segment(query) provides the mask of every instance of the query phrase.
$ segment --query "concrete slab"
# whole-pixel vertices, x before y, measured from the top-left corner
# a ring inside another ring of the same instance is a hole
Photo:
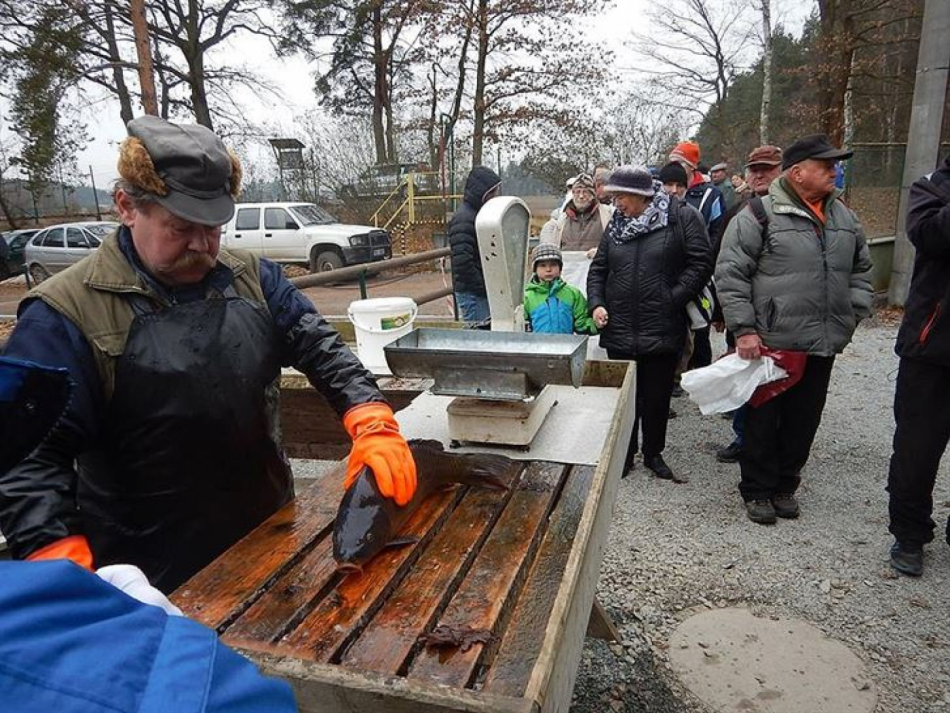
[[[669,654],[674,669],[688,689],[715,711],[752,713],[872,713],[877,701],[877,694],[865,673],[862,661],[842,643],[826,636],[816,628],[800,620],[758,618],[745,608],[730,608],[703,612],[688,619],[676,629],[669,643]]]

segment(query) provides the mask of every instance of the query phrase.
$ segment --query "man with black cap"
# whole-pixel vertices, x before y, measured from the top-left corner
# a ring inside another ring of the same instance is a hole
[[[280,368],[289,364],[302,371],[336,409],[353,441],[346,481],[351,484],[365,465],[372,469],[381,491],[403,505],[415,490],[415,465],[407,445],[374,380],[309,301],[287,282],[278,266],[242,251],[220,248],[220,226],[231,218],[240,185],[241,163],[209,129],[145,116],[128,123],[129,137],[121,144],[114,200],[123,225],[88,258],[38,286],[22,304],[6,355],[68,369],[75,386],[71,403],[47,439],[30,456],[0,475],[0,524],[17,559],[69,559],[88,568],[120,563],[137,565],[157,588],[169,593],[293,497],[291,471],[279,443],[277,415]]]
[[[764,524],[776,523],[776,517],[795,518],[800,514],[795,493],[821,418],[834,359],[850,341],[858,321],[869,315],[872,295],[870,280],[871,262],[864,234],[855,214],[840,201],[834,185],[836,160],[849,158],[853,153],[833,147],[824,135],[812,135],[796,141],[784,151],[781,177],[771,183],[767,196],[762,199],[766,220],[761,222],[750,209],[741,211],[727,228],[716,268],[716,282],[727,327],[736,335],[737,354],[744,359],[760,359],[764,348],[805,352],[808,358],[801,381],[766,403],[747,412],[744,449],[740,458],[741,479],[739,488],[751,521]]]

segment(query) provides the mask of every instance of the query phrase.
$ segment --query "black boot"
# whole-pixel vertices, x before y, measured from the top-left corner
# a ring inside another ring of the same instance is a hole
[[[657,478],[664,479],[668,479],[678,483],[683,483],[688,482],[688,478],[684,476],[679,476],[675,475],[671,468],[666,464],[661,455],[649,456],[644,455],[644,466],[650,470]]]
[[[923,552],[922,547],[916,547],[908,545],[895,541],[890,550],[890,565],[896,570],[906,575],[917,577],[921,576],[923,572]]]

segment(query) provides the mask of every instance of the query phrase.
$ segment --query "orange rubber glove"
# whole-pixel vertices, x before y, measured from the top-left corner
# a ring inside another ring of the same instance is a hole
[[[67,559],[88,570],[93,572],[93,557],[87,539],[80,535],[73,535],[58,540],[35,551],[26,558],[29,561],[37,561]]]
[[[344,484],[347,489],[356,481],[363,467],[367,466],[373,471],[379,491],[383,496],[393,498],[397,505],[404,506],[411,500],[416,490],[417,482],[416,464],[406,441],[400,433],[391,408],[383,402],[369,402],[353,407],[343,415],[343,426],[354,441],[349,457]]]

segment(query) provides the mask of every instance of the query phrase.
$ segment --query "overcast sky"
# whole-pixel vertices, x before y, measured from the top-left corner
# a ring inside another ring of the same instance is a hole
[[[308,110],[317,110],[317,101],[312,89],[311,67],[300,58],[274,59],[267,41],[244,37],[229,52],[244,58],[245,64],[267,78],[285,100],[281,103],[268,100],[265,105],[247,91],[241,95],[243,108],[252,120],[289,127],[293,116]],[[615,0],[614,8],[600,17],[590,21],[590,41],[604,44],[615,52],[616,72],[610,74],[620,82],[630,75],[622,71],[633,63],[626,45],[635,35],[650,36],[648,8],[657,4],[652,0]],[[77,159],[79,170],[88,175],[90,165],[98,188],[106,188],[118,176],[115,170],[116,146],[126,135],[115,102],[105,99],[91,107],[86,116],[87,130],[93,140]],[[772,0],[773,12],[788,29],[797,34],[813,6],[815,0]]]

